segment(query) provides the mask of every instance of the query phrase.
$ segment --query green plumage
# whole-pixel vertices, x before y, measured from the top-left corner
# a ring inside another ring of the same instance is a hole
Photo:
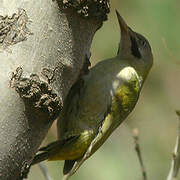
[[[134,108],[138,99],[143,84],[151,68],[153,62],[153,58],[150,45],[146,39],[141,35],[131,30],[117,12],[119,22],[121,29],[121,41],[119,47],[117,56],[111,59],[105,60],[95,65],[90,71],[88,75],[84,76],[73,86],[68,95],[61,113],[59,117],[57,125],[58,129],[58,141],[51,144],[44,148],[42,153],[38,154],[33,161],[33,164],[37,163],[48,158],[50,160],[65,160],[64,173],[68,177],[75,173],[82,163],[100,147],[112,133],[126,118]]]
[[[111,120],[114,127],[118,126],[126,117],[132,110],[136,103],[139,95],[141,84],[139,76],[132,66],[130,67],[123,63],[129,60],[122,60],[117,58],[117,60],[111,59],[98,63],[95,67],[91,69],[90,73],[83,79],[84,81],[80,91],[73,98],[71,97],[66,103],[65,108],[61,114],[58,123],[58,133],[59,139],[66,139],[70,136],[76,136],[86,131],[93,131],[94,137],[98,132],[100,127],[104,121],[107,116],[112,116]]]

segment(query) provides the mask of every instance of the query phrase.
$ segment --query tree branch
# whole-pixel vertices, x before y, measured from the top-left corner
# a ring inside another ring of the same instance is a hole
[[[147,175],[143,161],[142,157],[141,150],[139,143],[139,133],[138,129],[134,129],[133,132],[133,136],[135,145],[135,149],[139,160],[142,174],[143,180],[147,180]]]
[[[59,113],[61,108],[70,88],[78,78],[82,70],[87,55],[89,51],[94,34],[101,26],[103,21],[107,16],[109,6],[107,0],[101,1],[87,1],[82,1],[76,6],[68,1],[61,0],[57,1],[47,0],[33,0],[29,1],[19,0],[2,0],[0,8],[0,56],[1,62],[0,66],[1,70],[0,77],[0,112],[1,116],[0,123],[0,179],[13,180],[20,179],[24,170],[31,162],[40,145],[52,123]],[[84,10],[87,6],[89,10]]]
[[[46,167],[43,163],[40,163],[38,164],[41,171],[44,176],[45,180],[52,180],[51,176],[50,176]]]
[[[179,120],[179,124],[178,133],[175,146],[172,159],[170,170],[168,175],[167,180],[177,180],[178,172],[179,172],[180,162],[180,111],[176,111],[177,116],[178,114]]]

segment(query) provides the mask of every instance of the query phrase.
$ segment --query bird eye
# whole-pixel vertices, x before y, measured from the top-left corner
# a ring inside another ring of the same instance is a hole
[[[147,44],[146,41],[145,41],[141,39],[140,38],[139,43],[140,45],[144,47],[146,47]]]
[[[145,47],[146,46],[146,42],[144,41],[142,41],[142,45]]]
[[[151,48],[147,39],[143,36],[137,33],[136,34],[136,39],[138,46],[139,50],[140,49],[150,50],[151,52]]]

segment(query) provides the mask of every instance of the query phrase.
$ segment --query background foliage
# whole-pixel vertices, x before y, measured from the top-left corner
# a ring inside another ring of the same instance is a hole
[[[180,77],[180,37],[179,39],[180,25],[179,21],[180,15],[179,9],[180,5],[180,0],[154,0],[148,1],[140,0],[136,1],[128,0],[111,0],[111,12],[109,15],[109,19],[97,33],[94,39],[91,51],[93,64],[102,59],[110,58],[115,56],[120,37],[120,32],[115,12],[116,7],[119,11],[131,28],[147,37],[152,47],[154,56],[154,65],[145,84],[138,103],[135,109],[121,127],[117,129],[104,145],[82,166],[76,175],[72,177],[72,180],[89,180],[93,179],[104,180],[137,180],[141,179],[141,175],[140,168],[135,151],[131,132],[133,128],[138,128],[140,132],[140,140],[144,161],[148,174],[149,179],[157,179],[162,180],[166,179],[169,169],[172,152],[174,147],[178,123],[178,119],[175,113],[175,109],[180,109],[180,85],[179,81]],[[59,179],[62,175],[63,162],[46,162],[48,169],[54,180]],[[38,179],[43,180],[42,174],[39,170],[38,166],[34,166],[31,171],[28,180]],[[55,123],[45,142],[45,144],[56,139]]]

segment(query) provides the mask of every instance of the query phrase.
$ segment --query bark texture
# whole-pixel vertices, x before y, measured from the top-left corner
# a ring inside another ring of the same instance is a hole
[[[71,87],[82,73],[86,58],[89,53],[90,46],[95,33],[101,26],[103,21],[106,20],[109,9],[109,5],[107,0],[98,1],[94,0],[74,0],[76,1],[67,0],[55,1],[51,0],[0,0],[0,108],[0,179],[5,180],[17,180],[21,179],[23,171],[30,162],[37,151],[49,128],[60,112],[64,101]]]

